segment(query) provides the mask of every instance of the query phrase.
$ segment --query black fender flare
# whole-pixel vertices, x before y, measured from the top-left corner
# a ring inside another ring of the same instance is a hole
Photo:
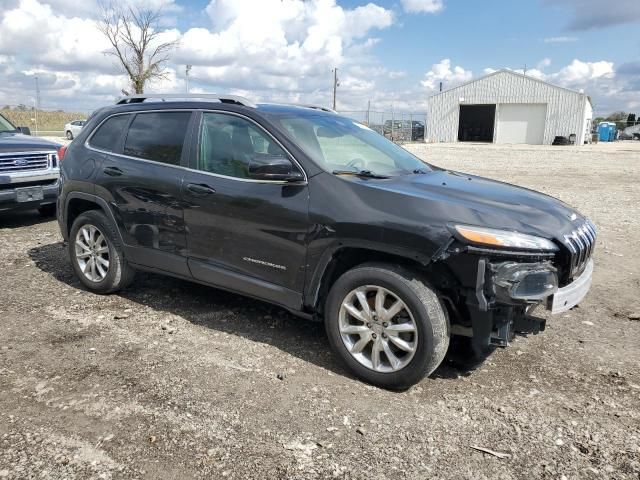
[[[67,239],[69,233],[69,229],[67,225],[69,203],[75,199],[79,199],[89,201],[98,205],[114,224],[119,237],[122,244],[125,245],[120,229],[113,213],[107,202],[101,197],[88,193],[75,191],[69,193],[66,197],[64,207],[61,227],[64,227],[63,236]]]
[[[352,240],[337,240],[331,245],[324,250],[315,266],[310,274],[308,282],[306,282],[304,294],[304,305],[314,310],[320,295],[320,290],[328,268],[333,259],[342,251],[351,248],[365,250],[369,250],[376,253],[380,253],[392,255],[406,259],[426,267],[427,265],[431,263],[434,255],[426,252],[421,252],[410,249],[383,243],[374,242],[366,240],[354,239]]]

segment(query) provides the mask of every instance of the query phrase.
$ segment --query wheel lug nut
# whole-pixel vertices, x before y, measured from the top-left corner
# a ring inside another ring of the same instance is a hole
[[[373,339],[377,338],[377,334],[375,333],[373,333],[372,336],[372,338],[375,338]]]
[[[387,322],[384,322],[383,325],[383,327],[387,328],[389,325]]]
[[[387,335],[384,333],[382,333],[382,338],[387,338]]]
[[[371,323],[367,323],[366,325],[369,329],[370,327],[371,329],[372,325]]]

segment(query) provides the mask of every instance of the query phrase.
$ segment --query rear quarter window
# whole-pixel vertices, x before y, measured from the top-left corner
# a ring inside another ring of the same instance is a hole
[[[110,152],[115,151],[123,133],[124,129],[129,121],[130,115],[117,115],[108,119],[99,126],[89,141],[89,145],[94,148]]]

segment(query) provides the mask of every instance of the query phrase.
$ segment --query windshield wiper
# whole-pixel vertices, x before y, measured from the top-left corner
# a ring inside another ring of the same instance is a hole
[[[366,178],[384,179],[391,178],[388,176],[374,173],[369,170],[361,170],[357,171],[347,170],[334,170],[332,173],[335,175],[351,175]]]
[[[415,169],[411,172],[414,174],[425,174],[429,173],[429,171],[425,169],[419,168],[417,169]]]

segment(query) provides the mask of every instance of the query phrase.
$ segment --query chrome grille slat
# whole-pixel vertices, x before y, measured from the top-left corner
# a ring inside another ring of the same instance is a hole
[[[591,245],[591,243],[589,239],[584,231],[583,227],[582,227],[578,229],[578,234],[581,238],[583,241],[585,246],[584,255],[585,259],[589,257],[590,253]]]
[[[583,243],[578,232],[574,230],[573,234],[574,238],[578,245],[579,249],[578,256],[577,254],[576,264],[579,265],[583,263],[586,247]]]
[[[564,236],[565,244],[571,254],[570,259],[570,267],[569,276],[572,277],[577,273],[581,272],[584,268],[594,252],[597,234],[596,230],[591,222],[587,221],[584,224]]]
[[[586,223],[583,227],[584,234],[586,235],[589,240],[589,246],[588,257],[590,258],[593,252],[593,251],[595,244],[595,240],[588,229]]]

